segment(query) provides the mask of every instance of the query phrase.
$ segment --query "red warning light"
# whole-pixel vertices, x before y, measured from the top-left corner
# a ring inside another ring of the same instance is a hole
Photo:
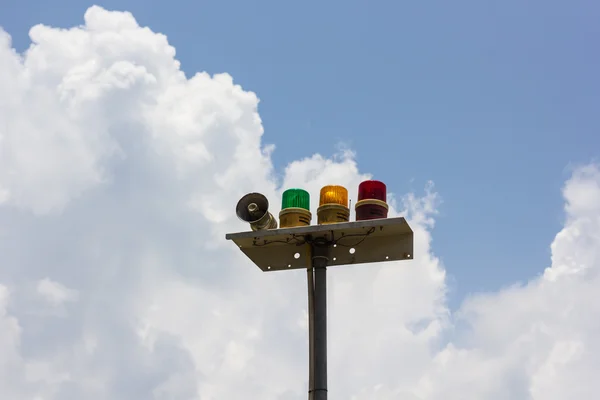
[[[368,180],[361,183],[358,189],[358,200],[355,205],[356,217],[356,221],[387,218],[388,210],[388,206],[386,202],[387,198],[387,190],[386,186],[383,182],[375,180]]]
[[[369,199],[374,199],[379,200],[385,202],[387,201],[387,190],[386,186],[383,182],[375,180],[367,180],[360,183],[358,190],[358,201]]]

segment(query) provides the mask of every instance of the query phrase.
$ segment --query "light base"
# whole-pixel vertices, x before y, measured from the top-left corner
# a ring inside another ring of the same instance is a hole
[[[359,201],[355,204],[356,220],[359,221],[376,219],[387,218],[388,212],[388,206],[386,202],[380,200],[374,199],[366,199]]]
[[[289,228],[303,226],[309,226],[312,218],[312,214],[308,210],[301,208],[294,207],[290,207],[280,211],[279,216],[280,222],[279,224],[281,228]]]
[[[348,208],[338,204],[324,204],[317,209],[317,217],[319,225],[332,224],[347,222],[349,221],[350,212]]]

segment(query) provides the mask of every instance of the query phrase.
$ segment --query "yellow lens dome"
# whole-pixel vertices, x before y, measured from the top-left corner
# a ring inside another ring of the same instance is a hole
[[[320,192],[320,199],[319,206],[327,204],[338,204],[348,208],[348,191],[345,187],[336,185],[329,185],[323,187]]]

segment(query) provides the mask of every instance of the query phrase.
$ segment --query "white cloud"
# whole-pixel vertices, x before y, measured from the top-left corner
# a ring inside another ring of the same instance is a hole
[[[184,76],[165,37],[138,26],[132,15],[92,7],[86,12],[84,26],[63,30],[40,25],[31,29],[32,46],[22,56],[12,51],[8,34],[0,32],[0,94],[0,123],[0,355],[0,390],[3,398],[20,399],[238,399],[305,399],[307,367],[306,326],[297,322],[306,316],[305,275],[301,272],[262,274],[223,235],[242,227],[232,211],[239,196],[254,189],[269,195],[276,214],[281,187],[301,186],[316,194],[321,185],[333,181],[354,188],[364,177],[348,150],[331,159],[318,155],[290,163],[281,182],[276,181],[270,157],[273,147],[261,143],[263,130],[256,95],[234,84],[229,74]],[[446,307],[445,268],[430,250],[431,234],[439,198],[430,184],[424,194],[400,197],[391,214],[406,214],[415,232],[415,261],[330,269],[330,399],[594,399],[600,387],[593,378],[599,373],[600,304],[597,300],[600,235],[600,171],[594,165],[577,169],[564,188],[566,222],[552,244],[552,265],[529,283],[471,297],[453,316]],[[61,313],[40,311],[39,296],[64,307]]]
[[[42,298],[48,302],[53,305],[59,305],[67,301],[74,301],[77,299],[78,295],[77,291],[68,288],[58,282],[53,281],[49,278],[45,278],[38,281],[36,288],[38,293]]]

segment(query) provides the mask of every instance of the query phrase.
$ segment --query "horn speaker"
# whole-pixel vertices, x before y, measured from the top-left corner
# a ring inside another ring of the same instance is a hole
[[[263,195],[259,193],[249,193],[242,197],[238,202],[236,208],[236,215],[242,220],[250,224],[252,230],[255,231],[267,229],[277,229],[277,221],[268,210],[269,204],[268,199]]]

